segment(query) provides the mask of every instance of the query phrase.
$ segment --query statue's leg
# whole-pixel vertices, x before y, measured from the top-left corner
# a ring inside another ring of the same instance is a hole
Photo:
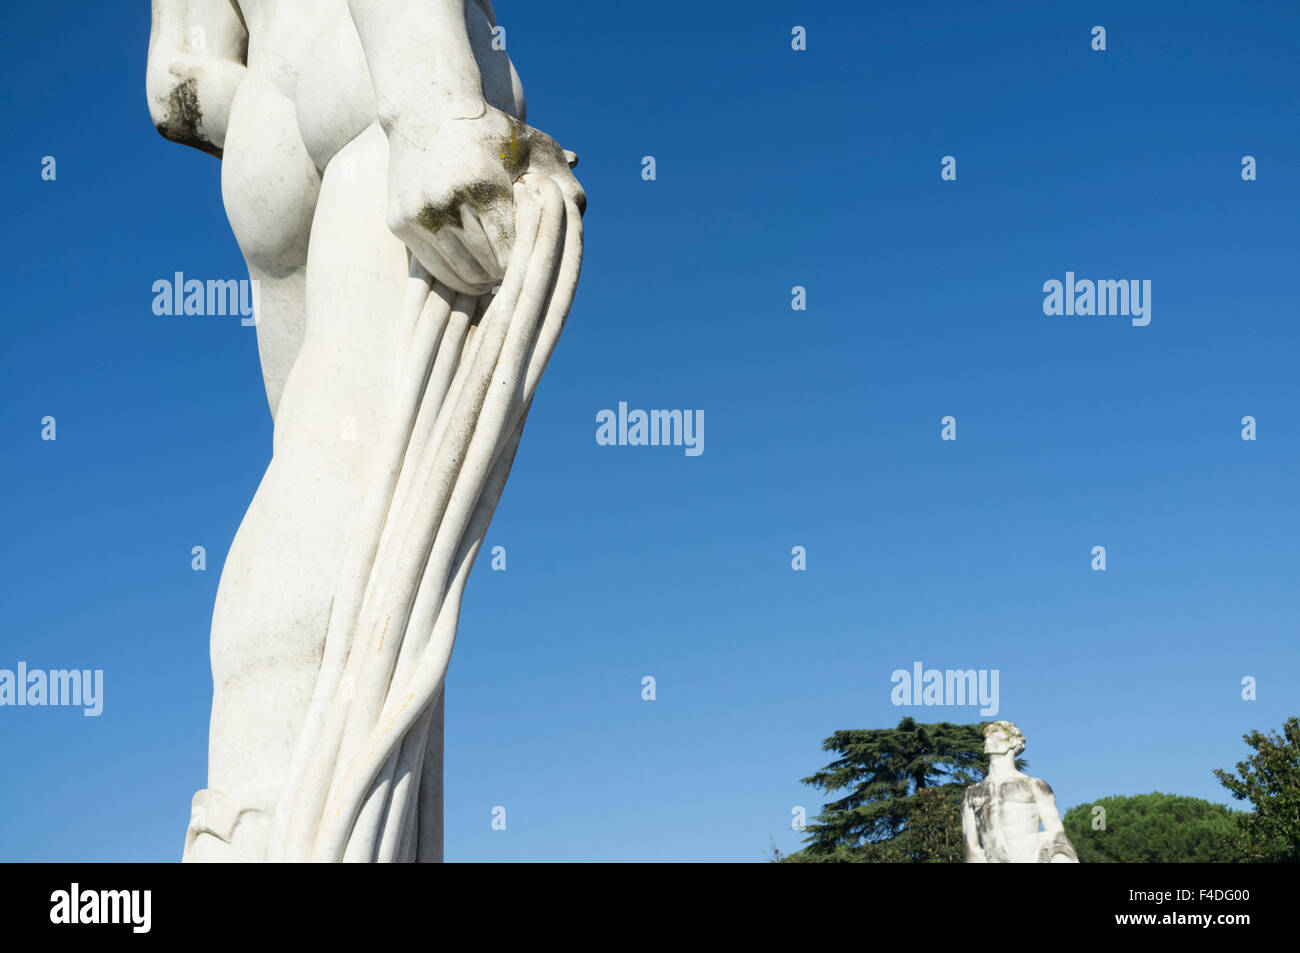
[[[340,182],[319,205],[313,170],[294,141],[293,117],[276,89],[255,87],[238,101],[226,154],[223,187],[232,224],[253,274],[264,279],[258,334],[263,362],[275,347],[292,343],[292,330],[271,334],[287,322],[295,305],[302,313],[301,345],[285,378],[276,416],[274,454],[227,557],[213,618],[212,649],[214,684],[207,800],[237,822],[199,821],[186,854],[191,860],[260,859],[265,854],[278,798],[316,685],[331,608],[350,537],[372,476],[392,382],[393,318],[407,282],[405,249],[385,227],[383,181]],[[286,220],[311,222],[310,252],[299,269],[288,268],[299,242]],[[310,207],[275,205],[293,195]],[[316,293],[303,299],[305,270]]]
[[[300,489],[301,455],[275,453],[225,558],[212,621],[211,650],[214,691],[209,737],[208,788],[196,796],[184,857],[193,861],[261,859],[282,767],[311,689],[328,611],[329,595],[312,581],[336,573],[341,554],[334,540],[339,528],[303,521],[316,512],[347,511],[357,492],[343,480],[325,478]],[[276,89],[251,75],[241,84],[233,104],[222,169],[222,189],[228,215],[256,288],[257,343],[269,403],[276,411],[305,330],[305,272],[309,231],[320,181],[297,136],[292,104]],[[229,334],[250,334],[232,320]]]

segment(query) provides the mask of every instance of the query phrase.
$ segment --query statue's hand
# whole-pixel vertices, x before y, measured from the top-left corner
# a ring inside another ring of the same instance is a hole
[[[489,106],[480,118],[447,120],[433,133],[396,125],[390,130],[389,195],[388,224],[393,233],[406,244],[423,266],[435,277],[458,292],[484,294],[502,279],[515,237],[514,184],[525,175],[548,175],[582,212],[586,197],[570,169],[570,159],[550,137]]]

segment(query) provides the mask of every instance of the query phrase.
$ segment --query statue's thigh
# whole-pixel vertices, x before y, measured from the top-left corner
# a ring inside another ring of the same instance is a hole
[[[212,658],[215,691],[210,744],[210,786],[275,786],[286,769],[314,687],[340,572],[362,499],[377,470],[380,444],[389,421],[401,306],[409,282],[406,249],[387,229],[384,211],[386,142],[377,128],[341,152],[329,166],[313,219],[305,285],[306,333],[285,388],[276,421],[274,455],[233,542],[222,573],[212,626]],[[354,157],[355,169],[338,164]]]

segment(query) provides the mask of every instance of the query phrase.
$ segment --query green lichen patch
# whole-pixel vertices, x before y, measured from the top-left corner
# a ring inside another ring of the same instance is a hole
[[[508,117],[509,134],[496,142],[496,150],[506,172],[512,181],[518,179],[527,169],[529,162],[531,145],[525,133],[527,128],[515,119]]]
[[[222,150],[203,137],[199,132],[203,119],[197,93],[197,80],[191,77],[180,82],[172,89],[167,102],[166,118],[155,127],[162,136],[170,141],[189,146],[217,157],[222,158]]]
[[[445,227],[458,227],[462,225],[461,211],[465,205],[477,211],[486,212],[491,205],[509,197],[508,190],[497,182],[478,182],[455,190],[447,201],[438,205],[426,204],[417,215],[416,223],[430,232],[435,234]]]

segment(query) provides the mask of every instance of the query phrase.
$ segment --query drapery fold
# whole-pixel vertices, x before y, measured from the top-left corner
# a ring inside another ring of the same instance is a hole
[[[441,725],[443,684],[455,639],[463,590],[507,479],[536,387],[559,337],[575,293],[582,255],[582,213],[549,177],[527,175],[515,186],[516,241],[499,290],[477,298],[450,291],[414,260],[398,326],[408,341],[375,471],[352,531],[335,590],[317,684],[274,811],[268,861],[441,861]]]

